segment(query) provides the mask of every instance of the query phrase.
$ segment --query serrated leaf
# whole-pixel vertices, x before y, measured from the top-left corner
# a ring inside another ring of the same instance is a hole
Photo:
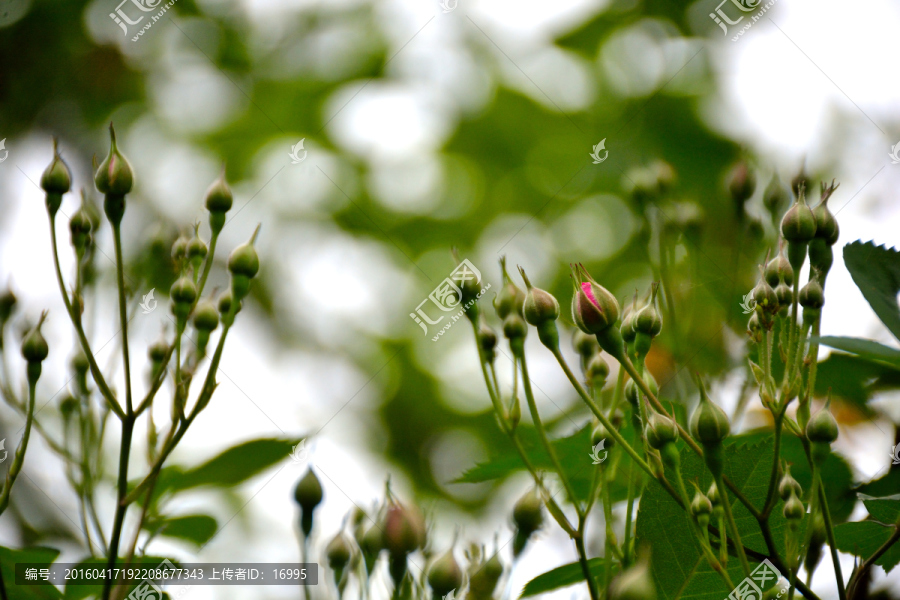
[[[813,342],[817,341],[821,344],[859,356],[875,362],[885,364],[900,370],[900,350],[895,349],[867,339],[836,336],[825,336],[818,338],[811,338]]]
[[[856,241],[845,246],[843,250],[844,262],[854,281],[878,317],[897,339],[900,340],[900,306],[898,306],[897,296],[900,291],[900,252],[892,248],[888,249],[883,246],[877,246],[872,242]]]
[[[574,562],[553,569],[535,577],[524,586],[520,598],[534,596],[579,583],[585,580],[580,562]],[[602,587],[606,585],[605,572],[605,563],[603,557],[597,557],[588,560],[588,567],[598,586]],[[611,575],[615,575],[618,570],[618,563],[614,563],[611,568]]]
[[[207,515],[188,515],[178,517],[166,518],[153,521],[147,524],[145,528],[162,536],[179,539],[191,542],[200,547],[215,535],[218,528],[216,519]]]
[[[641,499],[637,522],[637,544],[648,546],[651,551],[651,567],[660,597],[664,600],[675,600],[688,597],[692,600],[721,600],[731,592],[723,580],[707,563],[696,542],[686,513],[654,479],[647,487]],[[738,438],[727,441],[724,448],[725,474],[757,509],[761,509],[766,497],[774,449],[770,438],[749,444]],[[735,521],[745,546],[762,553],[768,553],[756,521],[745,507],[729,494]],[[704,491],[710,486],[712,477],[702,460],[686,446],[681,452],[682,474],[685,481],[696,480]],[[770,516],[770,527],[777,549],[783,554],[785,520],[777,506]],[[740,581],[743,576],[738,558],[731,557],[728,563],[728,572],[733,582]]]
[[[865,505],[867,510],[873,519],[887,525],[892,525],[897,524],[900,519],[900,494],[883,497],[874,497],[860,493],[858,495]]]
[[[52,563],[59,556],[59,551],[52,548],[40,547],[20,549],[12,549],[0,546],[0,568],[5,586],[9,597],[24,600],[54,600],[62,598],[61,592],[54,585],[15,585],[15,563]]]
[[[841,551],[865,558],[871,557],[891,536],[894,531],[894,527],[889,527],[873,521],[863,521],[840,524],[834,527],[834,531],[836,546]],[[900,561],[900,545],[895,543],[874,563],[884,568],[886,572],[890,572]]]

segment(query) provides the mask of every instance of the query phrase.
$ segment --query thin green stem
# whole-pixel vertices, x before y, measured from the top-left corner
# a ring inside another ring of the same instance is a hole
[[[776,491],[778,484],[778,477],[780,470],[780,451],[783,423],[783,416],[777,416],[775,420],[773,463],[771,470],[767,494],[763,509],[761,514],[764,519],[767,519],[775,505],[776,495]]]
[[[823,484],[817,468],[814,474],[814,484],[816,487],[820,505],[825,523],[826,534],[830,548],[836,578],[838,585],[838,591],[840,600],[847,600],[847,597],[836,545],[835,540],[833,524],[831,517]]]
[[[583,538],[584,534],[585,519],[585,515],[579,513],[579,519],[578,534],[574,539],[579,560],[589,591],[592,600],[599,600],[599,594],[595,580],[591,573]]]
[[[117,280],[120,324],[122,335],[122,348],[125,383],[126,415],[133,415],[132,393],[128,337],[128,321],[125,295],[124,266],[121,238],[121,228],[119,224],[113,225]]]
[[[727,522],[731,530],[731,533],[737,553],[746,576],[750,576],[750,570],[748,560],[742,544],[741,538],[732,513],[730,502],[727,496],[725,485],[721,474],[713,474],[719,491]]]
[[[107,571],[104,582],[102,600],[109,600],[112,589],[112,574],[118,558],[118,550],[125,516],[129,503],[125,502],[128,482],[128,465],[135,419],[134,414],[128,414],[122,421],[122,427],[117,488],[118,492],[116,509],[108,552]]]
[[[4,512],[8,506],[11,490],[24,464],[25,453],[27,448],[34,419],[34,412],[37,377],[31,377],[29,374],[28,393],[28,406],[26,416],[26,423],[22,438],[16,449],[14,457],[0,492],[0,515]]]
[[[61,272],[59,260],[57,240],[55,228],[55,215],[51,214],[50,218],[51,242],[54,264],[58,283],[65,307],[75,329],[88,362],[92,376],[100,391],[110,408],[120,419],[124,418],[125,414],[106,382],[93,354],[81,323],[80,314],[76,312],[69,298]]]

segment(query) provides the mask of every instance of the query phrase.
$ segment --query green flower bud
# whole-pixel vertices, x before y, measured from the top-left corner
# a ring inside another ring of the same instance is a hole
[[[803,518],[805,511],[803,504],[795,494],[791,494],[784,503],[783,512],[784,517],[789,521],[798,521]]]
[[[694,496],[690,506],[692,516],[703,529],[708,526],[713,507],[711,501],[698,489]]]
[[[382,534],[380,529],[377,525],[373,524],[365,532],[359,541],[359,545],[363,555],[367,573],[371,573],[379,554],[384,547]]]
[[[497,342],[497,336],[487,323],[482,313],[479,319],[480,324],[477,335],[479,344],[483,351],[488,362],[493,362],[495,355],[495,349]]]
[[[798,298],[801,307],[813,309],[821,309],[824,304],[824,293],[822,288],[818,281],[814,278],[810,278],[807,284],[802,287],[799,293]]]
[[[53,140],[53,158],[50,164],[45,170],[42,175],[40,183],[41,187],[46,193],[46,205],[51,216],[55,215],[61,204],[62,196],[70,190],[71,184],[71,177],[69,168],[58,152],[58,142],[55,137]]]
[[[48,343],[41,333],[41,328],[48,313],[44,312],[36,326],[24,337],[21,348],[22,355],[28,363],[40,363],[46,359],[49,353]]]
[[[700,401],[691,418],[690,427],[692,436],[699,440],[703,445],[720,443],[730,434],[730,424],[724,411],[710,400],[704,387],[700,385]]]
[[[11,288],[8,288],[0,292],[0,331],[3,328],[11,316],[17,303],[17,299]],[[0,349],[2,349],[2,341],[0,341]]]
[[[772,287],[767,281],[762,267],[760,265],[760,270],[761,276],[756,286],[753,291],[753,297],[756,303],[757,310],[770,315],[776,314],[779,309],[779,305],[776,293]]]
[[[540,528],[543,523],[543,503],[536,489],[531,489],[518,500],[514,506],[512,515],[514,523],[517,529],[525,533],[529,536]]]
[[[82,203],[82,207],[73,214],[69,221],[70,237],[71,243],[77,254],[82,256],[91,242],[92,223],[90,218]]]
[[[194,230],[194,236],[186,243],[186,257],[194,266],[195,270],[198,268],[203,259],[207,256],[208,250],[208,245],[199,237],[199,223],[196,223]]]
[[[176,262],[185,260],[187,255],[187,250],[188,238],[182,235],[178,237],[172,245],[171,256]]]
[[[560,310],[558,302],[553,295],[546,291],[532,286],[523,268],[518,267],[520,273],[526,285],[527,290],[523,308],[523,312],[526,322],[534,326],[538,326],[548,321],[555,321],[559,316]]]
[[[728,189],[731,197],[735,205],[738,215],[742,215],[744,210],[744,205],[748,199],[752,196],[756,186],[756,176],[744,160],[740,160],[734,165],[729,174],[727,180]]]
[[[226,291],[220,295],[217,305],[218,310],[220,314],[223,326],[230,327],[233,323],[235,315],[241,310],[243,304],[239,301],[234,301],[231,291]]]
[[[231,254],[228,261],[228,268],[232,275],[232,293],[236,299],[241,300],[245,297],[249,291],[250,280],[255,277],[259,270],[259,258],[253,245],[259,232],[260,227],[258,225],[251,238],[248,242],[237,247]]]
[[[831,444],[838,438],[839,432],[837,423],[827,405],[810,418],[806,428],[806,434],[809,441],[827,444]]]
[[[599,391],[604,386],[609,374],[609,365],[599,352],[589,362],[585,371],[585,378],[595,390]]]
[[[504,572],[504,568],[496,552],[490,559],[482,564],[469,578],[469,589],[475,598],[491,598],[498,583]]]
[[[621,322],[620,331],[624,342],[630,344],[634,342],[636,337],[636,333],[634,329],[634,319],[640,309],[638,303],[638,291],[635,290],[632,303],[624,309]]]
[[[96,170],[94,178],[95,184],[98,190],[105,195],[104,210],[110,222],[116,227],[120,223],[125,211],[125,201],[124,196],[130,192],[133,186],[134,177],[132,169],[129,163],[122,153],[118,150],[114,128],[111,122],[110,127],[111,146],[109,154]]]
[[[770,286],[774,288],[783,283],[789,286],[793,285],[793,269],[784,254],[784,243],[779,245],[779,252],[766,266],[765,277]]]
[[[593,447],[605,440],[604,448],[607,450],[611,449],[615,444],[615,440],[611,435],[605,426],[601,423],[596,423],[596,424],[592,431],[591,438],[591,445]]]
[[[148,347],[148,357],[152,363],[161,363],[165,358],[169,350],[169,346],[164,338],[160,337],[161,338]]]
[[[219,323],[219,315],[215,306],[212,300],[208,299],[198,303],[194,312],[193,321],[194,327],[198,330],[208,332],[215,330]]]
[[[197,296],[197,290],[196,286],[190,277],[183,276],[174,283],[170,289],[170,296],[173,302],[172,307],[172,311],[180,321],[186,320],[190,312],[192,306]]]
[[[319,480],[312,469],[310,468],[304,476],[298,482],[294,491],[294,497],[301,510],[301,529],[305,537],[308,538],[312,530],[314,519],[313,514],[315,509],[321,502],[323,498],[323,490]]]
[[[830,186],[823,182],[821,184],[821,201],[812,212],[816,220],[817,227],[815,237],[823,239],[830,246],[834,245],[837,241],[839,237],[839,227],[837,221],[834,216],[827,207],[827,202],[839,185],[835,185],[833,180]]]
[[[619,315],[619,306],[615,297],[607,290],[591,278],[582,264],[572,268],[574,281],[577,283],[572,305],[573,320],[580,329],[586,333],[593,334],[601,333],[615,324]]]
[[[232,208],[233,200],[233,194],[225,179],[225,172],[223,167],[222,174],[210,185],[205,194],[205,205],[208,211],[226,213]]]
[[[326,547],[326,557],[330,568],[336,571],[336,581],[341,578],[337,573],[342,571],[350,561],[352,549],[350,541],[344,532],[340,530]]]
[[[66,394],[60,401],[59,406],[59,410],[64,420],[70,419],[77,411],[79,407],[79,400],[70,394]]]
[[[590,360],[599,350],[599,345],[595,337],[587,334],[577,328],[574,330],[572,342],[573,348],[585,361]]]
[[[802,496],[802,489],[799,483],[791,476],[789,467],[786,467],[785,472],[778,486],[778,493],[782,500],[787,500],[789,496],[793,495]]]
[[[724,517],[724,508],[715,482],[712,482],[706,494],[712,505],[713,509],[712,515],[718,519]]]
[[[652,575],[649,568],[649,562],[646,554],[643,554],[636,564],[619,574],[611,584],[610,595],[610,600],[656,600],[657,594]]]
[[[460,587],[462,583],[462,571],[458,563],[454,558],[452,549],[450,549],[433,563],[428,573],[428,583],[432,590],[434,599],[442,598]]]
[[[651,297],[649,302],[634,315],[633,320],[633,328],[636,334],[644,334],[650,337],[655,337],[661,332],[662,324],[662,319],[656,307],[657,302],[658,284],[654,283],[651,287]]]
[[[787,190],[776,173],[772,178],[764,192],[763,199],[763,204],[770,214],[774,216],[780,214],[789,200],[789,196]]]
[[[815,237],[817,229],[816,219],[811,209],[807,206],[804,191],[805,190],[801,189],[796,201],[783,217],[781,224],[781,229],[784,239],[791,243],[806,244]]]
[[[645,429],[645,436],[649,445],[655,449],[660,449],[667,444],[677,441],[679,437],[678,429],[675,423],[669,418],[664,415],[652,411],[648,418],[648,423]]]
[[[494,302],[494,307],[501,320],[505,319],[511,313],[515,311],[521,316],[524,316],[524,309],[525,293],[513,283],[506,269],[506,256],[501,256],[500,261],[504,284]]]
[[[503,326],[504,336],[512,342],[514,340],[522,340],[527,334],[527,326],[523,318],[522,318],[516,313],[510,313],[504,321]]]
[[[385,547],[391,555],[396,557],[405,556],[419,548],[424,547],[426,533],[424,520],[418,510],[413,507],[409,508],[395,502],[388,509],[385,519],[383,535]]]
[[[633,380],[629,379],[625,386],[624,392],[626,400],[631,404],[633,408],[638,409],[639,395],[642,393]],[[650,389],[654,396],[658,396],[658,385],[655,379],[648,369],[644,369],[643,374],[643,378],[646,384]]]
[[[788,308],[792,304],[793,298],[793,290],[784,283],[779,283],[774,290],[777,302],[782,312]]]
[[[762,331],[762,325],[759,318],[759,313],[755,310],[748,321],[748,332],[752,338],[756,339],[760,335]]]

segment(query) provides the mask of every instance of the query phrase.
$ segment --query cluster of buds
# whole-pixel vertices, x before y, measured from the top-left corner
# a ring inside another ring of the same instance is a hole
[[[802,494],[802,489],[799,483],[791,476],[789,467],[787,467],[779,483],[778,490],[779,495],[784,503],[783,510],[783,514],[792,528],[796,529],[798,523],[803,517],[805,510],[802,501],[799,499]]]

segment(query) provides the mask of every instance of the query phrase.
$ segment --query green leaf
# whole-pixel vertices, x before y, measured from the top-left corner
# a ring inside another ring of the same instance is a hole
[[[834,527],[834,531],[836,546],[841,551],[865,558],[871,557],[880,547],[888,541],[894,531],[894,527],[888,527],[873,521],[862,521],[841,524]],[[900,545],[895,543],[874,563],[884,568],[887,573],[900,562]]]
[[[895,349],[870,340],[857,338],[834,336],[826,336],[818,338],[810,338],[813,340],[830,347],[863,357],[876,362],[886,364],[892,367],[900,369],[900,350]]]
[[[0,546],[0,570],[9,597],[24,600],[61,599],[63,594],[53,585],[15,585],[15,563],[51,563],[59,556],[59,551],[53,548],[39,547],[20,549],[12,549]]]
[[[880,478],[861,485],[857,489],[858,492],[869,495],[878,497],[888,495],[893,493],[900,488],[900,469],[892,468],[885,475]]]
[[[865,242],[856,241],[845,246],[843,250],[844,262],[854,281],[878,317],[896,338],[900,339],[900,307],[898,303],[897,296],[900,291],[900,252],[880,246],[876,246],[873,242]]]
[[[649,547],[651,552],[651,568],[662,600],[674,600],[685,597],[694,600],[720,600],[731,592],[722,578],[712,570],[701,553],[688,520],[689,516],[656,481],[652,479],[641,498],[636,527],[636,545]],[[724,449],[725,474],[757,509],[762,509],[766,497],[774,449],[770,436],[755,443],[747,443],[739,438],[726,441]],[[756,521],[746,508],[728,493],[735,521],[745,546],[756,551],[769,554]],[[702,459],[686,446],[681,452],[682,474],[685,482],[696,480],[704,491],[710,486],[712,478]],[[778,505],[770,517],[770,529],[779,553],[783,554],[785,520]],[[744,577],[737,558],[731,557],[728,563],[728,573],[735,584]]]
[[[158,535],[185,540],[193,543],[199,547],[204,544],[215,535],[218,528],[216,519],[207,515],[189,515],[179,517],[165,518],[148,522],[145,528],[149,531],[154,532]]]
[[[870,496],[863,494],[857,494],[863,502],[866,508],[873,519],[887,525],[893,525],[900,522],[900,494],[879,498]]]
[[[554,590],[581,582],[585,580],[580,562],[573,562],[553,569],[535,577],[525,585],[520,596],[522,598],[547,593]],[[589,569],[598,586],[602,587],[606,585],[604,561],[604,557],[597,557],[588,560]],[[612,576],[616,573],[619,567],[618,563],[614,563],[611,570]]]
[[[244,442],[225,451],[197,467],[184,471],[173,469],[167,472],[166,482],[160,481],[160,485],[172,490],[177,491],[203,486],[219,486],[230,487],[244,482],[280,461],[288,460],[292,449],[303,438],[291,439],[275,439],[260,439]]]
[[[833,397],[843,399],[867,415],[871,415],[873,411],[866,404],[877,392],[900,388],[900,371],[879,361],[875,361],[865,357],[852,355],[841,352],[832,352],[826,359],[818,364],[815,395],[822,398],[830,392]]]

